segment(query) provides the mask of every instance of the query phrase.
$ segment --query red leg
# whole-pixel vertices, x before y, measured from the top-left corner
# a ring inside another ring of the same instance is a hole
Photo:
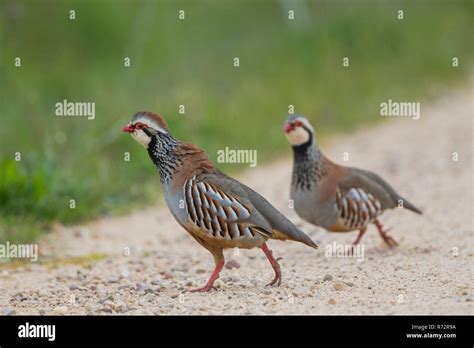
[[[223,260],[216,264],[216,266],[209,279],[205,286],[201,288],[187,290],[190,292],[206,292],[213,288],[213,283],[219,278],[219,274],[223,267],[225,262],[224,260]]]
[[[352,245],[356,245],[359,244],[360,241],[362,237],[366,231],[366,228],[364,228],[359,230],[359,233],[357,237],[352,244]]]
[[[278,262],[281,258],[274,259],[272,251],[267,247],[266,243],[264,243],[261,248],[267,257],[271,264],[275,272],[275,276],[274,279],[266,286],[271,286],[275,285],[280,286],[281,282],[281,271],[280,266]]]
[[[349,252],[349,255],[353,255],[354,254],[355,246],[359,244],[360,240],[361,240],[363,235],[365,234],[367,227],[363,227],[365,228],[360,229],[357,238],[353,241],[352,246],[352,247]]]
[[[390,247],[394,247],[398,245],[398,243],[391,237],[386,233],[390,230],[384,230],[383,226],[377,219],[373,221],[376,226],[380,235],[386,244]]]

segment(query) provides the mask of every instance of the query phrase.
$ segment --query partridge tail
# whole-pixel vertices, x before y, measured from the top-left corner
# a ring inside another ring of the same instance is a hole
[[[301,238],[298,241],[307,245],[315,249],[319,248],[318,247],[318,245],[308,236],[302,232]]]
[[[407,209],[418,214],[422,215],[422,211],[414,206],[414,205],[407,200],[402,197],[400,197],[403,203],[403,208]]]
[[[302,231],[292,224],[289,226],[284,226],[286,227],[284,231],[274,230],[274,239],[288,240],[297,241],[316,249],[318,248],[318,245],[307,235]]]

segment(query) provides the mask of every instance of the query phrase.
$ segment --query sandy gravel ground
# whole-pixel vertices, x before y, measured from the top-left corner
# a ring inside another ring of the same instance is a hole
[[[405,210],[388,211],[381,219],[385,225],[392,228],[391,234],[401,245],[392,251],[384,246],[373,226],[362,240],[365,250],[364,259],[327,257],[326,245],[351,243],[357,234],[332,234],[300,221],[287,204],[291,169],[290,148],[286,159],[248,171],[239,178],[267,197],[273,204],[301,226],[321,247],[316,251],[298,243],[270,241],[269,245],[276,255],[282,257],[283,282],[280,288],[264,287],[273,277],[273,272],[261,250],[227,250],[226,258],[233,261],[225,268],[216,284],[218,289],[209,293],[187,293],[184,289],[203,285],[213,267],[213,257],[176,224],[165,207],[159,207],[118,218],[108,218],[73,228],[58,227],[40,242],[40,251],[43,256],[60,258],[81,257],[87,261],[92,253],[106,253],[106,257],[86,267],[76,262],[59,262],[54,269],[46,263],[26,264],[21,267],[0,267],[0,314],[215,314],[473,314],[473,258],[474,254],[472,206],[473,178],[472,156],[473,146],[473,85],[469,90],[453,94],[430,105],[421,104],[422,116],[420,120],[394,118],[378,126],[362,130],[353,135],[335,137],[323,148],[329,156],[342,164],[343,152],[349,152],[350,160],[347,164],[374,170],[384,177],[400,192],[425,212],[421,217]],[[460,154],[457,162],[452,160],[453,152]],[[283,120],[275,120],[277,128]]]

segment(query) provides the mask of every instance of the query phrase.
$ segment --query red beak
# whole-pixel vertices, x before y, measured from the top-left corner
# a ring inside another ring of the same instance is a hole
[[[134,128],[132,124],[129,124],[121,129],[123,130],[121,131],[131,133],[134,131]]]
[[[292,123],[287,123],[285,124],[283,129],[285,133],[288,133],[294,130],[295,127],[294,126]]]

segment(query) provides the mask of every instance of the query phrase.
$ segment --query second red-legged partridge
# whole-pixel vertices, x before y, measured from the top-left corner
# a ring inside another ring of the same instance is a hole
[[[316,244],[305,234],[279,212],[263,197],[248,187],[216,169],[203,151],[192,144],[179,141],[171,135],[165,122],[161,117],[150,112],[138,112],[133,116],[131,122],[122,130],[131,134],[134,139],[144,146],[159,172],[165,198],[170,211],[179,224],[200,244],[211,252],[215,261],[215,268],[205,287],[190,291],[209,291],[224,265],[223,248],[261,248],[269,260],[275,272],[275,277],[269,285],[281,285],[281,271],[278,262],[272,255],[266,244],[267,239],[291,240],[300,242],[317,249]]]
[[[327,158],[320,150],[317,144],[314,129],[310,123],[304,116],[296,115],[290,115],[284,125],[284,132],[293,149],[294,161],[291,188],[291,198],[294,202],[294,209],[300,217],[309,222],[332,232],[346,232],[358,230],[359,234],[353,243],[355,245],[359,243],[369,224],[374,223],[385,243],[392,247],[397,245],[396,241],[387,234],[378,218],[385,210],[395,208],[400,206],[421,215],[421,211],[408,201],[399,195],[389,184],[376,174],[366,170],[338,165]]]

